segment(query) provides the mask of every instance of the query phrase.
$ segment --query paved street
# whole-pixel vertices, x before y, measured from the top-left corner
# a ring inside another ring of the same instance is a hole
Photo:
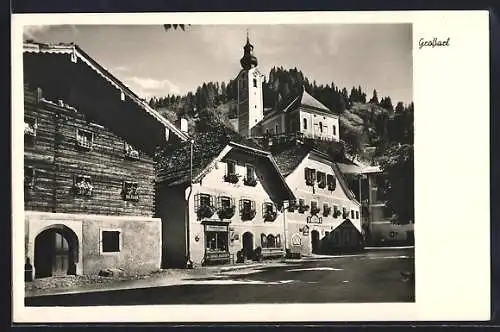
[[[146,288],[102,291],[87,293],[41,296],[24,299],[27,306],[76,306],[121,305],[184,304],[225,304],[248,303],[278,303],[381,302],[414,302],[414,281],[405,279],[400,272],[414,271],[414,260],[413,249],[377,249],[362,254],[343,257],[324,257],[255,268],[217,273],[211,276],[185,278],[176,284],[160,285]]]

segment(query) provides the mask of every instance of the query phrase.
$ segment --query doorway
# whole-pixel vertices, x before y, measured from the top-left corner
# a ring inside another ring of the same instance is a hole
[[[246,259],[250,259],[253,258],[253,250],[254,252],[253,243],[253,234],[250,232],[245,232],[243,235],[242,240],[243,252],[244,256]]]
[[[76,274],[77,249],[78,244],[76,236],[70,229],[64,226],[56,226],[43,231],[35,238],[34,264],[35,270],[35,278],[40,278],[72,274]]]
[[[320,236],[318,231],[314,230],[311,233],[311,242],[312,252],[313,254],[317,254],[319,253],[320,241]]]

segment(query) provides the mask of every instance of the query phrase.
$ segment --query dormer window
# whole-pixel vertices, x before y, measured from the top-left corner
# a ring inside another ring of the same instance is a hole
[[[90,176],[82,175],[76,175],[74,178],[74,189],[75,195],[80,196],[91,196],[93,191],[93,186],[92,181]]]
[[[37,124],[37,120],[33,118],[25,118],[24,123],[24,135],[30,137],[36,137],[36,131],[38,126]]]
[[[124,151],[125,157],[129,159],[138,160],[139,158],[139,151],[135,149],[129,144],[126,141],[124,144]]]
[[[322,172],[316,172],[317,176],[318,188],[325,188],[326,186],[326,174]]]
[[[314,169],[309,168],[305,168],[305,176],[306,184],[312,186],[313,186],[316,180],[316,170]]]
[[[138,182],[124,181],[122,191],[123,199],[129,201],[137,201],[139,200],[138,187]]]
[[[244,184],[248,186],[256,186],[257,182],[255,171],[255,167],[252,165],[247,165],[246,168],[246,176],[244,180]]]
[[[236,162],[232,160],[228,160],[226,163],[227,167],[226,169],[226,173],[224,179],[226,182],[233,183],[237,183],[239,180],[239,178],[237,174],[236,173]]]
[[[81,129],[77,129],[76,134],[76,142],[78,147],[88,150],[91,150],[93,147],[94,134],[92,132],[83,130]]]

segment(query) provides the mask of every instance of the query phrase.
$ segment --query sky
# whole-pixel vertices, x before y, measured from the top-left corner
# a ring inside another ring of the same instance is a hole
[[[390,96],[394,105],[400,100],[406,104],[413,100],[412,55],[412,24],[302,24],[298,25],[254,25],[247,26],[225,25],[188,25],[185,30],[164,30],[162,25],[79,25],[27,26],[24,30],[24,38],[47,43],[72,42],[77,44],[87,53],[141,97],[164,96],[168,94],[185,94],[205,82],[213,81],[226,82],[236,77],[241,67],[239,61],[243,54],[247,31],[259,63],[260,71],[267,77],[272,66],[281,66],[287,69],[296,68],[302,71],[311,81],[316,80],[318,85],[334,82],[336,86],[351,88],[360,85],[370,99],[374,88],[379,97]]]

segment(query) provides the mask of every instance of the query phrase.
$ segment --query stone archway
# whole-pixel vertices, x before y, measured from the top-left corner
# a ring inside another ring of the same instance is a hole
[[[69,228],[63,225],[52,225],[39,233],[35,238],[34,247],[34,256],[35,278],[40,278],[61,275],[72,275],[76,274],[76,263],[78,260],[78,239],[76,234]]]

